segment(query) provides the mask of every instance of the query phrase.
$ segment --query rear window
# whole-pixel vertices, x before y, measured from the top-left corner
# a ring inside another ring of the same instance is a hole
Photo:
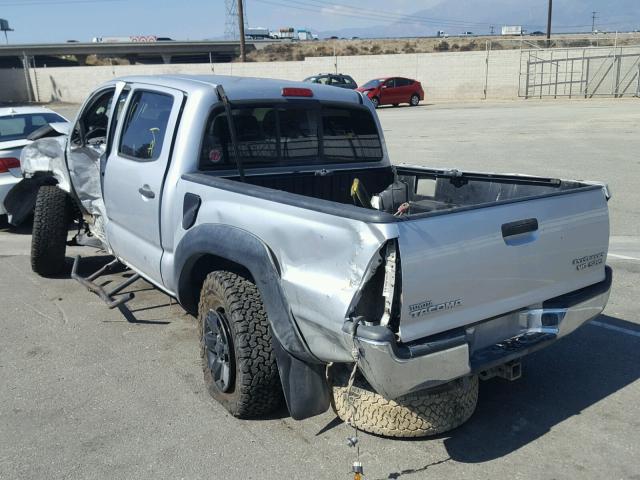
[[[334,163],[373,162],[381,160],[383,155],[381,142],[371,113],[365,108],[323,106],[311,108],[307,106],[293,104],[289,105],[273,105],[236,108],[232,111],[238,144],[238,151],[243,165],[248,167],[300,165]],[[218,169],[236,169],[236,164],[225,111],[217,108],[211,115],[207,123],[200,156],[200,168],[205,170]]]
[[[376,126],[369,112],[363,109],[323,108],[321,113],[322,119],[324,155],[325,160],[329,163],[360,161],[376,161],[382,159],[382,149]]]
[[[24,139],[30,134],[39,128],[49,123],[66,122],[65,119],[54,113],[39,113],[37,114],[22,114],[0,117],[0,142]]]

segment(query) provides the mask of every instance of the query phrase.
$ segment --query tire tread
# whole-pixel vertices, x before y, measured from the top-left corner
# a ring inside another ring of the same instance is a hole
[[[388,437],[419,437],[436,435],[453,429],[461,425],[469,419],[475,410],[478,397],[478,376],[471,376],[451,382],[440,388],[409,394],[390,401],[374,391],[363,378],[357,377],[351,392],[351,397],[355,405],[355,415],[352,423],[352,408],[348,399],[348,389],[345,381],[333,385],[333,400],[332,405],[339,418],[350,424],[355,423],[360,430]]]
[[[61,273],[65,266],[66,243],[70,216],[70,204],[68,194],[56,186],[46,185],[40,187],[37,195],[34,214],[31,248],[31,262],[32,270],[42,276],[51,276]]]
[[[236,390],[230,395],[219,392],[212,380],[206,364],[206,356],[203,342],[201,346],[201,353],[205,378],[210,394],[224,406],[233,415],[240,418],[254,417],[270,413],[281,405],[282,393],[268,318],[256,285],[235,273],[224,271],[215,271],[208,275],[203,284],[199,307],[199,321],[202,329],[204,317],[216,300],[227,305],[226,312],[232,332],[236,362]]]

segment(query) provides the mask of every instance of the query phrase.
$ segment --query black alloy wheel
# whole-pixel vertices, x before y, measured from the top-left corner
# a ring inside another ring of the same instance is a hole
[[[214,382],[220,391],[225,393],[230,391],[234,385],[235,381],[235,359],[233,349],[233,342],[230,333],[229,323],[224,310],[220,308],[217,310],[209,310],[205,318],[203,339],[204,340],[207,364]]]

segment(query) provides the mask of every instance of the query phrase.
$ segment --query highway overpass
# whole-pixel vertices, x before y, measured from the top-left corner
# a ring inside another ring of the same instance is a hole
[[[88,57],[94,55],[104,58],[125,58],[131,63],[202,63],[211,61],[217,63],[230,61],[239,55],[240,46],[238,41],[160,41],[145,43],[82,43],[72,42],[61,44],[20,44],[0,46],[0,68],[22,67],[22,60],[26,57],[30,60],[31,64],[39,67],[45,65],[50,66],[85,65]],[[260,48],[274,42],[250,40],[246,43],[247,52]]]

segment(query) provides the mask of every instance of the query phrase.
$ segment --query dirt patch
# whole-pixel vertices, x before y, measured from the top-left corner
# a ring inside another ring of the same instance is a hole
[[[247,61],[254,62],[283,61],[300,61],[307,57],[347,56],[366,55],[423,53],[469,51],[485,51],[488,45],[493,50],[544,48],[548,45],[545,37],[538,36],[511,37],[491,36],[466,37],[465,36],[441,38],[379,39],[341,39],[300,42],[286,42],[271,44],[261,49],[248,52]],[[637,45],[640,41],[640,36],[635,35],[619,36],[616,42],[615,35],[592,35],[583,37],[567,36],[553,38],[549,46],[553,48],[572,48],[581,47]]]

